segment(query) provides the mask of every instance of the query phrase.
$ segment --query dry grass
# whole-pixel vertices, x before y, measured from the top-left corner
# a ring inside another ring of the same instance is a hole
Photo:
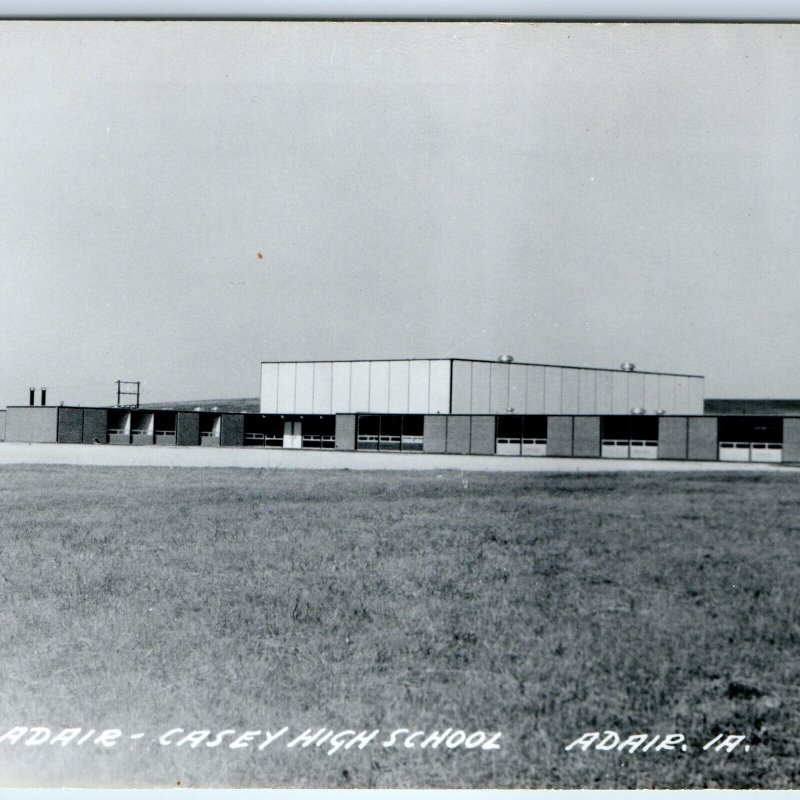
[[[800,526],[798,478],[788,475],[571,475],[341,473],[4,466],[0,471],[1,715],[4,730],[16,725],[116,727],[147,732],[147,738],[106,749],[0,746],[3,783],[61,784],[418,787],[792,787],[798,783],[800,664],[797,536]],[[285,725],[298,734],[307,727],[501,730],[503,748],[496,752],[369,747],[328,756],[319,749],[181,749],[160,747],[151,739],[169,728],[272,729]],[[563,746],[585,731],[606,729],[627,733],[684,731],[695,745],[722,731],[749,735],[750,753],[570,753]]]

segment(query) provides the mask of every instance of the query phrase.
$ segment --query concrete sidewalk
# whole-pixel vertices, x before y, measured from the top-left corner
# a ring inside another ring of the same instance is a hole
[[[278,469],[425,470],[580,473],[648,471],[687,472],[800,472],[800,466],[720,462],[703,462],[572,458],[425,454],[421,453],[347,452],[331,450],[278,450],[255,448],[225,448],[0,443],[0,465],[23,464],[62,464],[92,466],[140,466]]]

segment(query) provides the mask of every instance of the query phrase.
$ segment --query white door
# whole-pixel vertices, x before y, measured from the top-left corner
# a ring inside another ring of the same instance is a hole
[[[778,463],[782,462],[782,445],[774,443],[751,443],[750,450],[750,459],[754,462],[759,462]]]
[[[294,449],[298,449],[302,448],[302,434],[301,430],[302,424],[301,422],[296,422],[284,421],[283,448]]]

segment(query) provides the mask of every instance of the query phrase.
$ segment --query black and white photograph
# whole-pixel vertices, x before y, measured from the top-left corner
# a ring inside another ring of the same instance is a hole
[[[800,28],[795,24],[438,21],[4,20],[0,33],[0,787],[430,789],[792,789],[800,776],[800,371]]]

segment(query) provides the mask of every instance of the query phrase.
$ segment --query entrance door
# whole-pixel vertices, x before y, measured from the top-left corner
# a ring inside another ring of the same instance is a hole
[[[283,448],[292,449],[298,449],[302,448],[302,423],[298,421],[294,422],[288,421],[284,421]]]

